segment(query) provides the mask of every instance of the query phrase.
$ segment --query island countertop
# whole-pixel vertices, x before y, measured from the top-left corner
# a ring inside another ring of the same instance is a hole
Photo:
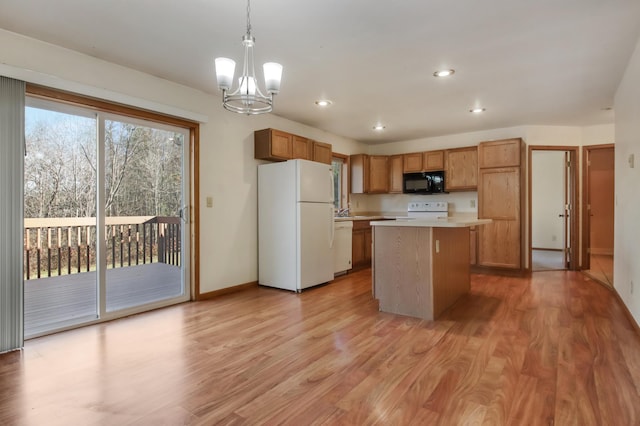
[[[458,217],[450,217],[442,219],[432,219],[410,218],[405,218],[393,220],[379,221],[375,221],[369,222],[373,226],[398,227],[421,227],[444,228],[468,227],[488,224],[493,221],[490,219],[482,219]]]

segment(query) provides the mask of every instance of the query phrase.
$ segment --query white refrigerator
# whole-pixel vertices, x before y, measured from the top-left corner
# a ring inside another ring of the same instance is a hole
[[[321,163],[304,160],[290,160],[285,162],[258,165],[258,230],[259,284],[267,286],[299,292],[303,289],[333,280],[333,257],[332,248],[334,231],[333,182],[331,166]]]

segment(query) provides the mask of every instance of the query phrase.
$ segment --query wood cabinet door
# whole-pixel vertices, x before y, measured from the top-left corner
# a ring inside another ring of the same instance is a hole
[[[353,194],[361,194],[369,192],[369,157],[365,154],[356,154],[350,156],[350,170],[351,192]]]
[[[365,260],[365,230],[354,230],[352,233],[352,264],[353,268],[361,267]]]
[[[478,227],[478,265],[516,269],[521,269],[521,212],[520,189],[520,167],[509,167],[507,168],[480,169],[479,173],[478,196],[478,217],[492,219],[493,223]]]
[[[311,141],[305,138],[296,135],[292,135],[292,158],[296,159],[300,159],[311,160]]]
[[[510,220],[519,220],[520,216],[520,167],[507,167],[509,168],[480,169],[479,174],[478,199],[478,218],[484,218]]]
[[[438,151],[428,151],[423,153],[422,167],[424,171],[440,171],[444,170],[444,153],[443,149]]]
[[[469,190],[477,190],[478,154],[477,147],[472,147],[448,150],[445,153],[445,187],[446,191]]]
[[[515,269],[521,269],[520,232],[520,223],[516,220],[493,219],[492,223],[478,227],[478,264],[482,266]]]
[[[521,164],[522,139],[518,138],[513,139],[509,139],[485,142],[481,142],[478,147],[478,158],[479,168],[509,167],[522,165]]]
[[[369,193],[388,193],[389,179],[388,156],[369,156]]]
[[[287,159],[292,159],[292,135],[291,134],[276,130],[271,130],[271,142],[270,146],[271,156],[278,158]]]
[[[423,162],[423,156],[421,152],[417,153],[411,153],[403,155],[403,172],[408,173],[421,172],[423,169],[422,160]]]
[[[371,263],[372,257],[372,230],[373,229],[369,228],[365,230],[364,231],[364,263],[365,261],[368,265]]]
[[[389,157],[389,193],[402,193],[403,189],[403,155],[395,155]]]
[[[312,145],[313,149],[313,155],[312,160],[318,162],[327,164],[331,164],[332,160],[332,145],[325,143],[313,141]]]

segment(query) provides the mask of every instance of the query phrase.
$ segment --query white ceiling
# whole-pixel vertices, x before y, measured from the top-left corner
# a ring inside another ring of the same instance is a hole
[[[593,125],[613,122],[613,112],[602,109],[612,106],[615,91],[640,34],[640,0],[252,0],[251,15],[253,34],[256,38],[255,58],[260,79],[262,62],[281,62],[284,67],[282,89],[275,101],[274,114],[369,144],[520,125]],[[225,55],[242,64],[241,38],[245,31],[246,4],[245,0],[0,0],[0,28],[40,39],[208,92],[218,95],[212,58]],[[432,77],[434,70],[454,67],[456,74],[446,79]],[[333,100],[332,107],[321,110],[313,102],[321,97]],[[479,116],[468,111],[476,105],[488,110]],[[378,121],[386,126],[385,132],[377,133],[372,128]]]

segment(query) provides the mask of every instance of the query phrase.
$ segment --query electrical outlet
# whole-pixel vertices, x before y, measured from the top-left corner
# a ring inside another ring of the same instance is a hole
[[[211,196],[207,196],[206,199],[206,207],[211,208],[213,205],[213,198]]]
[[[557,241],[557,237],[556,235],[552,235],[552,240],[553,242]]]
[[[470,206],[471,208],[475,208],[476,206],[476,201],[477,200],[474,199],[470,200]]]

